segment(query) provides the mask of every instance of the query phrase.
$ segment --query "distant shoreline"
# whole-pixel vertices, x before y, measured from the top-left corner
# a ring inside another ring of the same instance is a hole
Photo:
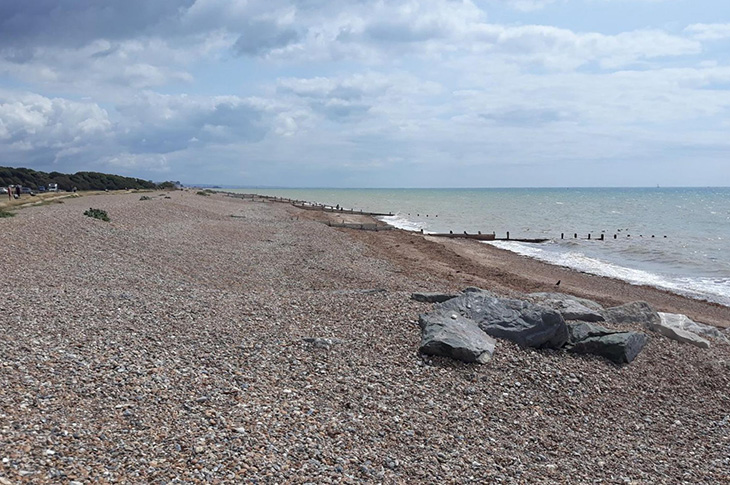
[[[555,291],[554,282],[561,280],[560,290],[613,305],[641,299],[659,306],[661,311],[672,313],[683,313],[702,322],[721,327],[730,327],[730,307],[719,303],[678,293],[670,290],[648,285],[639,285],[620,279],[584,272],[519,254],[512,251],[473,241],[455,239],[446,241],[413,231],[398,228],[393,233],[416,237],[433,244],[447,248],[456,255],[458,262],[449,259],[461,273],[471,272],[473,277],[485,272],[485,266],[495,264],[508,271],[509,277],[500,278],[499,283],[514,291]],[[342,218],[340,213],[307,211],[295,209],[304,212],[301,216],[324,222],[339,222]],[[347,219],[364,223],[379,223],[380,219],[364,215],[359,219]],[[260,194],[255,195],[276,202],[277,197]],[[436,252],[433,247],[426,245],[423,249],[429,253]],[[389,239],[397,236],[381,234],[378,237]],[[469,264],[470,270],[464,271],[464,265]],[[357,238],[357,231],[350,231]],[[467,274],[459,274],[463,278],[467,278]],[[540,286],[540,290],[533,289]]]

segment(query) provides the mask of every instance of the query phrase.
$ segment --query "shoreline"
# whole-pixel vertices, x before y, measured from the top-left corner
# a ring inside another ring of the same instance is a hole
[[[524,254],[520,250],[506,250],[511,253],[519,255],[523,258],[551,266],[567,269],[575,273],[590,275],[624,283],[637,288],[652,288],[663,294],[675,295],[685,298],[689,301],[695,301],[722,308],[730,308],[725,297],[713,294],[704,294],[696,289],[687,288],[685,293],[681,289],[680,283],[671,279],[664,280],[660,275],[656,285],[650,282],[641,280],[647,277],[653,278],[658,276],[648,273],[636,280],[636,276],[630,276],[640,270],[635,270],[628,266],[623,267],[617,266],[620,270],[628,272],[627,278],[570,266],[566,266],[556,262]],[[299,200],[295,201],[279,196],[247,193],[247,197],[254,195],[262,200],[268,200],[272,202],[296,202],[300,204],[307,204],[307,210],[314,211],[320,210],[329,214],[324,220],[334,223],[344,222],[343,214],[357,214],[358,211],[352,212],[348,209],[343,212],[336,212],[334,207]],[[389,227],[424,236],[430,235],[410,228],[389,223],[382,214],[363,214],[378,217],[347,218],[351,224],[357,222],[365,224],[385,224]],[[696,304],[692,303],[688,305],[695,316],[700,315],[715,326],[726,327],[730,321],[730,312],[711,312],[714,314],[706,317]],[[673,313],[679,311],[677,302],[668,302],[666,298],[656,299],[651,293],[647,293],[652,300],[667,305],[667,311],[671,308]],[[239,192],[221,192],[234,197],[240,197],[244,195]],[[612,300],[610,295],[597,295],[606,300]],[[609,267],[616,263],[607,263],[603,260],[600,264],[608,264]],[[622,299],[613,301],[622,301],[631,295],[627,295]],[[511,241],[519,242],[519,238]],[[530,243],[536,242],[530,239]],[[625,291],[618,291],[625,294]],[[662,285],[663,280],[666,284]]]
[[[646,285],[638,285],[619,279],[579,271],[568,267],[556,265],[487,244],[464,239],[440,239],[413,231],[395,228],[391,231],[375,235],[361,234],[356,230],[348,230],[353,237],[369,244],[381,257],[392,257],[404,267],[416,259],[420,266],[434,272],[463,287],[484,285],[488,289],[496,285],[498,290],[508,295],[535,292],[562,292],[594,300],[604,305],[613,306],[639,300],[646,301],[659,311],[684,314],[696,321],[722,328],[730,327],[730,307],[711,301],[697,299],[657,287]],[[327,212],[307,211],[302,217],[323,222],[333,222],[341,217]],[[354,214],[346,220],[355,223],[385,223],[376,218]],[[399,251],[398,244],[410,244],[408,251]],[[378,249],[378,245],[384,245],[389,251]],[[411,249],[417,249],[419,256],[414,256]],[[373,238],[383,238],[381,243]],[[558,281],[562,283],[558,286],[554,285]]]

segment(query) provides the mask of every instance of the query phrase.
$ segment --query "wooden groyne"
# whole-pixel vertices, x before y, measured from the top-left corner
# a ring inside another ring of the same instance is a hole
[[[332,213],[345,214],[352,214],[376,217],[389,216],[393,216],[393,212],[387,213],[370,212],[359,210],[347,209],[340,207],[336,207],[321,205],[300,204],[292,203],[294,207],[305,210],[312,210]]]
[[[393,216],[392,212],[386,213],[374,212],[352,209],[347,209],[343,207],[321,204],[317,204],[305,201],[281,197],[270,196],[255,194],[243,194],[227,192],[223,192],[229,197],[244,199],[249,199],[253,201],[268,202],[274,202],[290,204],[299,209],[305,210],[347,214],[352,214],[376,217]]]
[[[509,235],[505,238],[497,238],[495,233],[487,234],[483,234],[479,232],[476,234],[464,232],[462,233],[456,233],[451,232],[447,233],[439,233],[427,234],[428,236],[448,238],[471,239],[481,241],[511,241],[529,243],[544,243],[550,240],[547,238],[510,238]]]
[[[495,234],[483,234],[479,233],[477,234],[459,233],[455,233],[451,232],[449,233],[435,233],[431,234],[425,233],[426,235],[435,237],[448,238],[471,239],[483,241],[492,241],[496,239]],[[422,235],[424,233],[421,229]]]
[[[373,231],[377,232],[380,231],[387,231],[395,229],[391,226],[374,224],[365,224],[343,223],[339,223],[327,222],[327,226],[338,228],[343,228],[360,230]]]

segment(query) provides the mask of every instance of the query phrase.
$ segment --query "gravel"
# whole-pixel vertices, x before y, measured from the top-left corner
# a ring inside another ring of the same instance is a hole
[[[600,358],[526,349],[501,340],[489,365],[477,366],[418,355],[418,314],[432,307],[409,299],[412,291],[454,291],[454,284],[423,269],[404,270],[351,232],[308,220],[284,204],[243,201],[218,195],[203,198],[191,190],[149,194],[153,200],[140,202],[138,193],[91,196],[19,211],[13,219],[0,219],[3,240],[0,269],[5,278],[0,295],[0,483],[501,483],[721,483],[730,481],[730,345],[692,349],[654,334],[634,363],[620,368]],[[90,206],[108,211],[111,223],[81,215]]]

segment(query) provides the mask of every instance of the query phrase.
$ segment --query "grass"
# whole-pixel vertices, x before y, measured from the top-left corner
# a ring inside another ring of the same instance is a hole
[[[197,191],[196,193],[197,195],[206,196],[210,196],[210,193],[207,191]]]
[[[141,196],[139,200],[142,201],[151,200],[151,198],[147,196],[143,196],[145,195]]]
[[[84,215],[97,219],[105,221],[110,221],[110,219],[106,211],[99,209],[90,208],[90,209],[84,212]]]
[[[9,212],[2,209],[0,209],[0,218],[5,218],[14,217],[15,215],[15,213]]]

